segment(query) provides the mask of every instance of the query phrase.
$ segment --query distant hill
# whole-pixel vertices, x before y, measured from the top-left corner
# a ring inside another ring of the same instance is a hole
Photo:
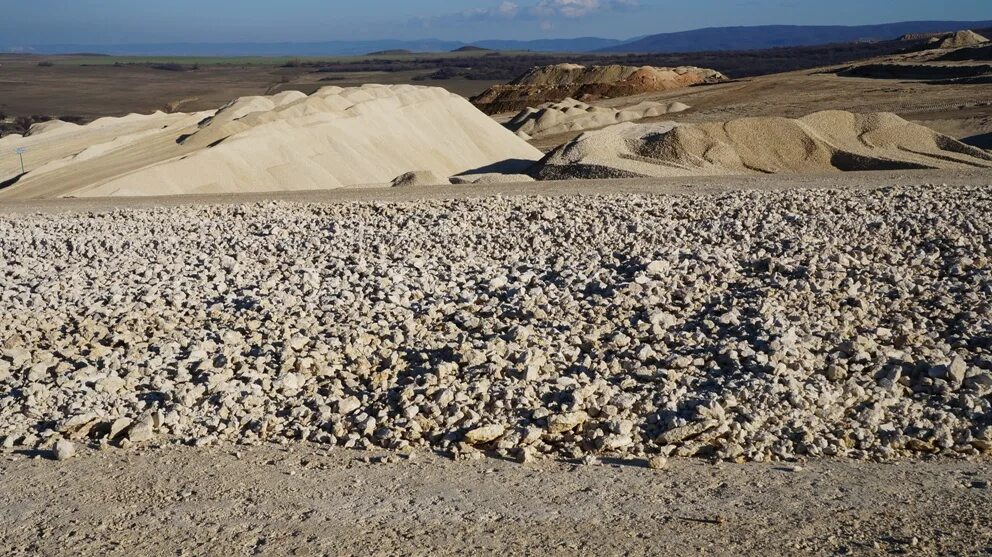
[[[120,56],[355,56],[396,52],[425,53],[434,53],[483,49],[543,52],[586,52],[622,44],[621,40],[585,37],[572,39],[543,39],[528,41],[506,40],[487,40],[470,43],[432,39],[406,41],[402,40],[339,41],[303,43],[183,43],[95,45],[64,44],[60,45],[37,45],[25,48],[0,47],[0,51],[32,53],[37,54],[65,54],[84,51]]]
[[[624,44],[625,41],[592,37],[582,37],[571,39],[543,39],[527,41],[503,40],[485,40],[473,42],[472,45],[493,50],[516,51],[557,52],[586,52],[603,49]]]
[[[391,49],[389,50],[383,50],[379,51],[371,52],[366,55],[370,56],[380,56],[403,55],[411,55],[415,52],[405,49]]]
[[[84,51],[119,56],[357,56],[388,51],[431,52],[446,52],[465,45],[461,42],[427,39],[415,41],[387,40],[353,41],[335,41],[304,43],[175,43],[149,44],[81,45],[44,45],[34,46],[23,50],[28,53],[45,54],[62,54]]]
[[[992,26],[992,21],[970,22],[936,21],[918,21],[864,26],[802,26],[780,25],[708,28],[681,32],[652,35],[633,41],[596,50],[600,52],[634,52],[638,53],[719,51],[726,50],[747,50],[794,46],[805,46],[862,41],[890,40],[906,35],[955,31]]]
[[[486,51],[490,51],[493,49],[479,47],[472,45],[468,45],[466,46],[460,47],[451,51],[451,52],[456,53],[475,52]]]
[[[594,38],[546,39],[530,41],[497,40],[481,41],[470,44],[458,41],[447,41],[432,39],[408,41],[398,40],[336,41],[305,43],[187,43],[91,45],[66,44],[58,45],[37,45],[25,48],[7,48],[0,45],[0,51],[32,53],[37,54],[64,54],[83,51],[120,56],[357,56],[371,54],[380,55],[385,52],[436,53],[482,49],[545,52],[585,52],[623,43],[618,40]]]

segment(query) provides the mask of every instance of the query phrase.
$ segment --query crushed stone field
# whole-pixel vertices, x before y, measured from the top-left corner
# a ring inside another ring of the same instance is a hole
[[[0,304],[0,437],[7,449],[52,451],[68,458],[78,445],[132,447],[173,441],[192,445],[286,443],[302,440],[354,449],[429,450],[461,459],[493,455],[524,462],[545,459],[644,459],[662,468],[670,457],[696,457],[737,462],[792,461],[814,458],[884,459],[932,456],[980,458],[992,448],[992,264],[992,189],[977,180],[975,185],[888,186],[871,189],[740,190],[707,195],[595,195],[319,204],[277,202],[3,216],[0,222],[0,249],[6,260]]]

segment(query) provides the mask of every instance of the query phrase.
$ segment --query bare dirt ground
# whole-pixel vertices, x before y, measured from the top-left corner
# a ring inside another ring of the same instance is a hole
[[[615,194],[619,193],[704,195],[743,190],[775,191],[798,188],[847,188],[856,189],[929,184],[967,185],[980,184],[992,186],[992,175],[986,171],[913,170],[834,173],[818,175],[783,175],[716,176],[603,180],[576,180],[531,182],[516,184],[500,184],[417,186],[398,188],[373,187],[263,193],[101,198],[66,198],[42,200],[10,200],[0,203],[0,215],[7,214],[77,212],[103,212],[121,209],[217,204],[246,204],[276,200],[299,203],[386,202],[400,202],[435,199],[459,199],[496,196],[549,196]]]
[[[148,113],[164,109],[169,102],[189,100],[180,106],[180,110],[193,111],[214,108],[240,96],[261,94],[282,79],[280,69],[272,66],[214,66],[198,71],[183,72],[158,70],[145,66],[84,65],[56,60],[52,67],[40,67],[38,57],[0,57],[0,110],[12,116],[33,115],[65,116],[73,115],[89,118],[124,115],[131,112]]]
[[[323,86],[354,86],[369,83],[413,83],[438,86],[467,97],[484,91],[493,81],[458,79],[422,82],[413,79],[430,71],[312,73],[311,69],[281,67],[278,59],[259,59],[250,63],[213,63],[200,65],[198,70],[172,71],[157,69],[146,63],[128,63],[118,66],[73,58],[0,55],[0,112],[12,116],[44,115],[51,116],[76,116],[88,119],[165,110],[171,103],[178,110],[189,112],[213,109],[241,96],[272,94],[287,90],[298,90],[309,94]],[[53,66],[38,66],[41,61],[51,62]]]
[[[986,522],[992,506],[992,463],[939,460],[866,464],[824,459],[796,465],[769,464],[719,465],[697,460],[674,460],[667,470],[653,470],[636,461],[588,465],[546,461],[523,465],[491,458],[457,462],[423,453],[412,460],[305,444],[286,446],[199,448],[168,446],[152,450],[87,450],[71,460],[58,462],[8,452],[0,462],[0,533],[6,555],[433,555],[465,554],[740,555],[824,555],[851,554],[976,555],[992,553],[992,530]]]

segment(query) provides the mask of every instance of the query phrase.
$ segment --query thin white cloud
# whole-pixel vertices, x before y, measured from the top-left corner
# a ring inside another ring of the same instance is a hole
[[[600,10],[601,6],[599,0],[541,0],[532,9],[533,13],[539,17],[546,18],[552,17],[579,18]]]
[[[579,19],[599,12],[629,10],[640,7],[640,0],[539,0],[535,3],[523,5],[507,0],[491,7],[485,8],[474,8],[440,16],[427,16],[416,19],[424,27],[430,27],[437,23],[464,21],[507,20],[537,20],[542,22],[542,28],[549,29],[553,27],[552,21],[563,19]]]
[[[499,15],[510,18],[515,17],[519,14],[520,9],[519,5],[513,2],[507,1],[503,1],[496,9],[496,11]]]

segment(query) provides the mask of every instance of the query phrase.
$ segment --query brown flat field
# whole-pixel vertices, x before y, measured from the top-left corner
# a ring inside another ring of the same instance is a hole
[[[299,90],[309,94],[324,85],[353,86],[368,83],[412,83],[439,86],[461,95],[470,96],[481,92],[495,82],[460,78],[417,82],[413,79],[431,72],[423,70],[388,72],[314,72],[312,68],[282,66],[288,59],[275,58],[227,59],[206,59],[202,64],[196,59],[176,59],[186,67],[199,66],[196,70],[172,71],[155,67],[168,64],[150,59],[137,59],[116,65],[105,57],[77,57],[0,55],[0,112],[10,117],[40,115],[57,117],[74,116],[89,120],[96,118],[173,109],[185,112],[214,109],[241,96],[272,94],[287,90]],[[42,67],[41,62],[53,64]]]

